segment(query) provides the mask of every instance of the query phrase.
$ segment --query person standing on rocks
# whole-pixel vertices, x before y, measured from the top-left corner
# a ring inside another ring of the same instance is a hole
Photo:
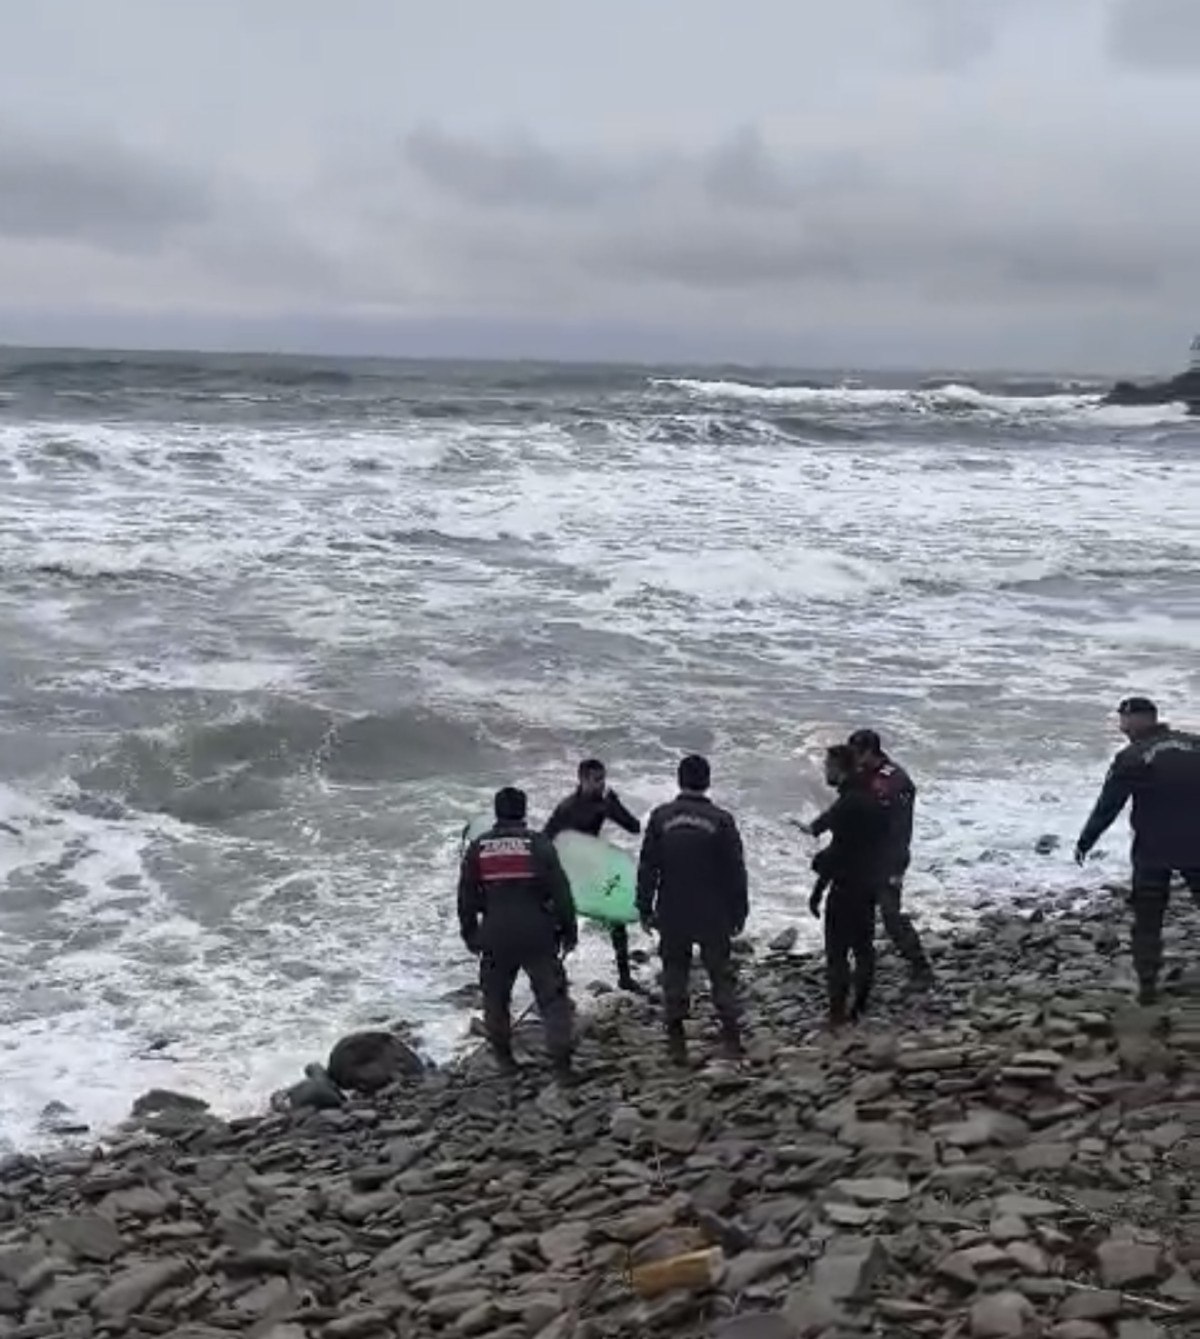
[[[913,987],[926,990],[933,985],[933,973],[919,935],[911,919],[902,910],[903,883],[910,861],[917,790],[909,774],[884,752],[879,734],[872,729],[854,731],[847,742],[855,756],[857,769],[888,816],[888,837],[883,881],[879,891],[879,911],[885,929],[894,946],[908,964]]]
[[[866,1011],[874,981],[875,965],[874,939],[876,907],[889,866],[891,832],[888,812],[875,796],[870,782],[859,769],[856,753],[849,745],[835,745],[826,750],[825,781],[839,792],[837,800],[808,829],[814,836],[829,832],[831,841],[812,859],[819,881],[810,901],[810,910],[819,917],[825,884],[829,889],[825,902],[825,940],[830,1025],[836,1027],[859,1019]]]
[[[1144,697],[1130,697],[1118,704],[1118,725],[1129,742],[1113,759],[1098,800],[1078,839],[1074,857],[1081,866],[1098,840],[1132,799],[1131,826],[1133,831],[1131,897],[1133,920],[1131,945],[1141,1004],[1156,1003],[1163,955],[1163,923],[1173,875],[1180,872],[1196,902],[1200,906],[1200,736],[1177,731],[1159,721],[1156,704]]]
[[[571,1077],[572,1010],[560,955],[573,951],[577,943],[577,922],[569,884],[552,842],[526,825],[527,801],[525,792],[509,786],[497,792],[494,801],[495,825],[470,844],[462,860],[458,890],[458,912],[462,939],[471,952],[479,955],[485,1029],[489,1045],[503,1073],[512,1074],[517,1070],[511,1043],[511,996],[517,975],[526,972],[543,1022],[547,1046],[556,1074],[565,1080]]]
[[[720,1019],[723,1045],[729,1056],[742,1054],[740,1010],[732,961],[732,939],[743,930],[748,914],[748,879],[741,836],[735,818],[710,799],[711,770],[707,759],[691,754],[678,765],[678,798],[655,809],[648,820],[639,859],[637,902],[642,925],[649,932],[659,931],[668,1050],[673,1063],[687,1065],[685,1023],[690,1007],[690,971],[697,947],[710,981],[714,1006]]]
[[[579,763],[577,788],[557,805],[543,828],[544,835],[552,840],[562,831],[575,831],[598,838],[606,821],[611,821],[633,836],[641,833],[641,823],[623,804],[615,791],[608,787],[605,764],[597,759],[589,759]],[[611,940],[616,960],[619,988],[636,993],[645,992],[632,975],[628,931],[624,925],[613,925],[611,929]]]

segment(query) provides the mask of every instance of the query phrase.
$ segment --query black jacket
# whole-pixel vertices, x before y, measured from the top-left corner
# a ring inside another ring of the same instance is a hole
[[[1082,851],[1089,851],[1118,816],[1128,800],[1132,799],[1131,822],[1133,864],[1144,868],[1200,870],[1200,737],[1160,725],[1150,735],[1131,743],[1117,754],[1111,765],[1099,797],[1078,841]]]
[[[877,891],[892,873],[891,862],[894,857],[891,821],[887,807],[878,801],[869,778],[859,775],[849,779],[840,787],[837,799],[812,825],[812,835],[819,836],[828,831],[831,841],[813,859],[813,869],[820,876],[831,880],[836,890],[849,888]]]
[[[522,823],[499,823],[470,844],[462,860],[458,891],[458,913],[462,938],[469,948],[504,954],[520,955],[576,946],[577,924],[569,883],[552,843]]]
[[[916,788],[909,774],[886,755],[877,767],[865,769],[861,774],[871,794],[886,812],[888,828],[884,861],[884,876],[892,881],[901,879],[910,865],[916,794]]]
[[[641,832],[641,823],[621,802],[615,791],[609,789],[599,796],[586,795],[578,789],[558,804],[543,828],[544,835],[553,840],[561,831],[574,831],[598,837],[605,821],[611,821],[633,835]]]
[[[639,859],[637,903],[642,919],[654,918],[665,938],[685,938],[700,942],[740,933],[748,914],[748,881],[741,836],[733,816],[703,796],[683,792],[673,801],[655,809],[648,820]]]

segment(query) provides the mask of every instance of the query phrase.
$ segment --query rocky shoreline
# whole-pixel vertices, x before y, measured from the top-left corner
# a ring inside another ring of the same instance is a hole
[[[1155,405],[1178,403],[1186,405],[1190,414],[1200,416],[1200,370],[1194,368],[1165,380],[1146,383],[1136,383],[1128,381],[1118,381],[1103,398],[1103,404],[1122,406]]]
[[[885,956],[875,1021],[832,1037],[821,1032],[821,965],[791,951],[794,934],[740,958],[751,1031],[748,1060],[737,1066],[715,1060],[706,1001],[696,1008],[696,1065],[685,1073],[666,1066],[654,1000],[609,995],[579,1019],[581,1084],[560,1091],[534,1057],[519,1081],[501,1080],[483,1055],[343,1099],[318,1070],[292,1098],[327,1102],[224,1123],[187,1098],[153,1097],[141,1104],[137,1128],[110,1146],[7,1159],[0,1167],[0,1337],[338,1339],[478,1335],[493,1339],[595,1339],[659,1335],[762,1339],[871,1335],[990,1339],[1135,1339],[1200,1335],[1200,998],[1179,982],[1153,1011],[1129,1003],[1125,907],[1115,890],[1077,906],[1028,897],[1003,912],[983,911],[968,931],[932,946],[940,987],[928,997],[905,995],[894,960]],[[1198,936],[1200,917],[1180,906],[1172,912],[1171,959]]]

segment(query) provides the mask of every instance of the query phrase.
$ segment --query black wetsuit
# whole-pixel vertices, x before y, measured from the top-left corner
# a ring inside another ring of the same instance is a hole
[[[641,833],[641,823],[621,802],[615,791],[607,789],[600,795],[586,794],[579,788],[558,804],[543,828],[544,835],[552,840],[562,831],[576,831],[591,836],[599,836],[605,822],[610,821],[633,835]],[[614,925],[610,930],[618,972],[618,983],[623,988],[631,988],[635,985],[631,969],[628,931],[624,925]]]
[[[567,879],[552,843],[520,822],[500,822],[470,844],[462,860],[458,892],[458,912],[462,937],[470,951],[480,953],[485,1028],[490,1045],[500,1058],[511,1058],[511,992],[520,971],[527,974],[544,1024],[548,1052],[558,1062],[570,1056],[572,1023],[570,1003],[559,954],[574,948],[577,938],[576,917]]]
[[[1163,961],[1162,929],[1173,873],[1180,873],[1200,906],[1200,736],[1176,731],[1163,723],[1119,752],[1111,764],[1100,795],[1078,841],[1078,852],[1086,855],[1131,800],[1133,933],[1132,948],[1135,969],[1142,987],[1154,990]]]
[[[859,1016],[867,1009],[875,972],[874,935],[876,908],[888,868],[890,825],[886,808],[877,801],[867,780],[858,774],[842,784],[836,801],[813,825],[814,836],[829,832],[831,840],[813,859],[813,871],[831,884],[825,906],[825,939],[830,1016],[835,1024],[846,1020],[851,984],[855,990],[850,1016]]]
[[[659,928],[663,975],[664,1005],[668,1029],[680,1030],[689,1010],[689,979],[694,950],[698,948],[711,984],[713,1001],[727,1039],[738,1037],[740,1013],[731,956],[731,939],[742,930],[748,914],[748,880],[741,837],[734,817],[705,796],[685,791],[671,802],[655,809],[648,820],[638,867],[638,908],[644,922]]]

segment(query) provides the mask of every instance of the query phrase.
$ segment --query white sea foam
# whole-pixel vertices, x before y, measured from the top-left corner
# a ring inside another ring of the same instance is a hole
[[[681,378],[660,380],[657,385],[672,387],[700,400],[721,400],[860,412],[885,410],[920,415],[965,411],[1002,417],[1039,415],[1083,418],[1112,426],[1141,426],[1188,421],[1186,405],[1102,406],[1099,394],[1059,393],[1028,395],[985,392],[969,385],[949,384],[933,388],[872,388],[856,386],[813,387],[780,385],[766,386],[736,381]]]

